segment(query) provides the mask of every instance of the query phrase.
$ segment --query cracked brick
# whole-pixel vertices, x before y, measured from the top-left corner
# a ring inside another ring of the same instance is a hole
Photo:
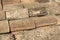
[[[33,20],[28,18],[28,19],[17,20],[9,21],[11,29],[11,31],[15,31],[24,30],[31,29],[35,28],[35,25]]]
[[[17,19],[24,18],[28,18],[29,17],[28,10],[29,9],[24,8],[26,9],[20,9],[8,11],[6,13],[6,18],[9,19]]]
[[[8,33],[9,31],[9,25],[7,20],[2,20],[4,21],[0,21],[0,33]]]

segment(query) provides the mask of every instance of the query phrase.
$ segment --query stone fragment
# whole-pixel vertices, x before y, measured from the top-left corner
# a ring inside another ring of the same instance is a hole
[[[2,0],[3,6],[5,5],[14,4],[20,4],[20,0]]]
[[[28,18],[29,19],[17,20],[9,21],[11,29],[11,31],[15,31],[24,30],[36,28],[35,27],[34,21]]]
[[[6,18],[9,19],[17,19],[24,18],[28,18],[29,17],[28,10],[29,9],[18,9],[16,10],[7,11],[6,14]]]
[[[9,32],[9,25],[7,20],[2,20],[4,21],[0,21],[0,33],[5,33]]]
[[[5,13],[2,11],[0,11],[0,20],[4,20],[5,18]]]
[[[53,25],[57,23],[57,21],[55,17],[53,16],[51,16],[47,15],[49,16],[39,17],[33,17],[33,20],[35,20],[36,27],[40,27],[49,25]]]
[[[14,40],[13,35],[7,34],[2,34],[4,35],[0,35],[0,40]]]
[[[42,8],[33,8],[29,10],[30,16],[43,16],[48,15],[48,13],[45,7],[40,7]]]

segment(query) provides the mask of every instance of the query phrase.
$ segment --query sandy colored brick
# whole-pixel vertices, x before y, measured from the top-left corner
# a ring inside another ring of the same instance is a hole
[[[5,5],[14,4],[20,4],[20,0],[2,0],[3,6]]]
[[[0,21],[0,33],[5,33],[9,32],[9,25],[7,20],[2,20],[4,21]]]
[[[9,21],[10,23],[11,31],[15,31],[24,30],[31,29],[35,28],[35,25],[33,20],[29,19],[25,19],[21,20],[17,20]]]
[[[36,8],[40,7],[40,4],[37,2],[33,3],[27,3],[23,4],[24,7],[29,9],[32,8]]]
[[[2,34],[4,35],[0,35],[0,40],[14,40],[13,35],[7,34]]]
[[[35,20],[36,27],[40,27],[49,25],[53,25],[57,23],[57,21],[55,17],[53,16],[51,16],[47,15],[49,16],[39,17],[33,17],[33,20]]]
[[[6,14],[6,18],[9,19],[17,19],[24,18],[28,18],[29,17],[28,10],[26,9],[18,9],[16,10],[7,11]]]
[[[22,4],[11,4],[3,6],[3,10],[5,11],[9,11],[16,10],[22,8],[23,8]]]
[[[0,11],[0,20],[4,20],[5,18],[5,13],[2,11]]]
[[[24,4],[25,3],[34,3],[36,1],[34,0],[22,0],[20,1]]]
[[[33,8],[29,10],[30,16],[43,16],[48,15],[48,13],[45,7],[42,7],[38,8]]]

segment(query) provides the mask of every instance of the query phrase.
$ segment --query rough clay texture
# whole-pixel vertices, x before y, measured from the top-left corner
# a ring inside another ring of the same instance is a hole
[[[60,40],[60,0],[0,0],[0,40]]]

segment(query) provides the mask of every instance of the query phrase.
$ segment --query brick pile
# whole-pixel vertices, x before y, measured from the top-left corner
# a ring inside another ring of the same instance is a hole
[[[58,0],[0,0],[0,34],[3,34],[1,35],[0,36],[0,40],[40,40],[38,39],[42,40],[55,40],[53,39],[58,40],[59,39],[59,40],[60,40],[59,38],[57,35],[58,35],[58,32],[60,32],[59,30],[60,30],[59,28],[55,27],[55,26],[60,24],[60,18],[59,20],[60,11],[59,13],[60,9],[60,5],[59,7],[60,1]],[[57,39],[53,38],[54,36],[56,36],[58,37],[58,39]],[[53,35],[53,37],[51,36],[50,35],[49,33],[51,32],[51,34],[52,36]],[[52,32],[54,32],[55,30],[55,33]],[[57,29],[58,31],[56,31]],[[48,39],[47,38],[48,36]]]

